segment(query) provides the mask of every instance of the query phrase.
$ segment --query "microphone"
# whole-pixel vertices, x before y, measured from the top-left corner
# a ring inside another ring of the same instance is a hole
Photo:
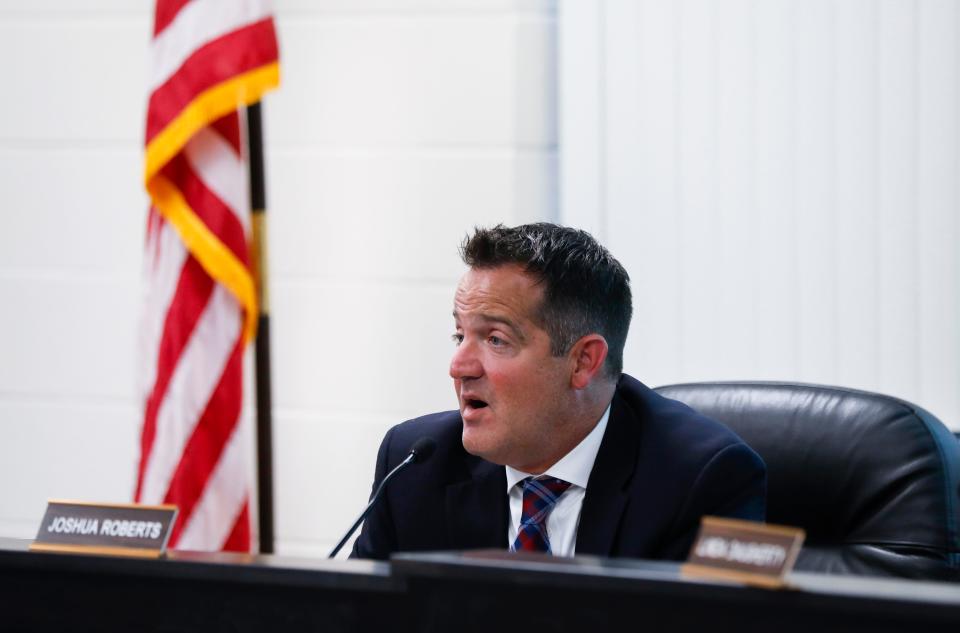
[[[422,437],[413,443],[405,459],[387,474],[377,488],[364,510],[328,556],[328,560],[334,558],[364,520],[377,502],[388,481],[399,472],[412,464],[423,463],[431,457],[436,447],[436,441],[429,437]]]

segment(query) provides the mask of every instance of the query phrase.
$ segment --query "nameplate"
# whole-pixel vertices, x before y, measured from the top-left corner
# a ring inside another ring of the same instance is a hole
[[[177,512],[176,506],[170,505],[151,506],[134,504],[102,504],[72,501],[50,500],[36,538],[29,548],[33,551],[44,551],[101,554],[142,557],[160,557],[165,550]]]
[[[752,585],[771,588],[786,587],[786,578],[794,564],[805,537],[804,529],[746,521],[713,517],[704,517],[696,540],[689,554],[687,563],[682,566],[682,573],[687,576],[737,581]]]

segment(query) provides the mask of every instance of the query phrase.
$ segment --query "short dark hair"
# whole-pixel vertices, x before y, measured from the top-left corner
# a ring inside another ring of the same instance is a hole
[[[501,224],[491,228],[477,228],[463,240],[460,251],[464,263],[475,269],[493,268],[508,264],[518,264],[545,286],[544,300],[539,312],[539,320],[551,338],[551,351],[556,357],[566,354],[577,340],[590,333],[598,333],[606,339],[609,348],[606,363],[607,375],[616,380],[622,372],[623,352],[632,313],[632,301],[628,274],[621,264],[592,236],[585,231],[548,223],[533,223],[510,228]]]

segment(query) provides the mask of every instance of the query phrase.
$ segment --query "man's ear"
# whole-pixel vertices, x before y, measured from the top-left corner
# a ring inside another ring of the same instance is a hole
[[[604,365],[608,352],[608,346],[606,340],[600,334],[589,334],[580,338],[571,348],[570,357],[572,364],[571,386],[575,389],[585,389],[598,375],[602,375]]]

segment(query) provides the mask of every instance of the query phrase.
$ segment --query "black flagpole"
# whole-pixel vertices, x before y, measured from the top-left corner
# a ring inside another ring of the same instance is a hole
[[[259,553],[274,553],[272,426],[272,411],[268,293],[266,219],[266,200],[262,134],[261,105],[257,102],[247,107],[248,142],[253,237],[252,256],[258,296],[259,310],[257,335],[255,341],[256,407],[257,405],[258,505]]]

